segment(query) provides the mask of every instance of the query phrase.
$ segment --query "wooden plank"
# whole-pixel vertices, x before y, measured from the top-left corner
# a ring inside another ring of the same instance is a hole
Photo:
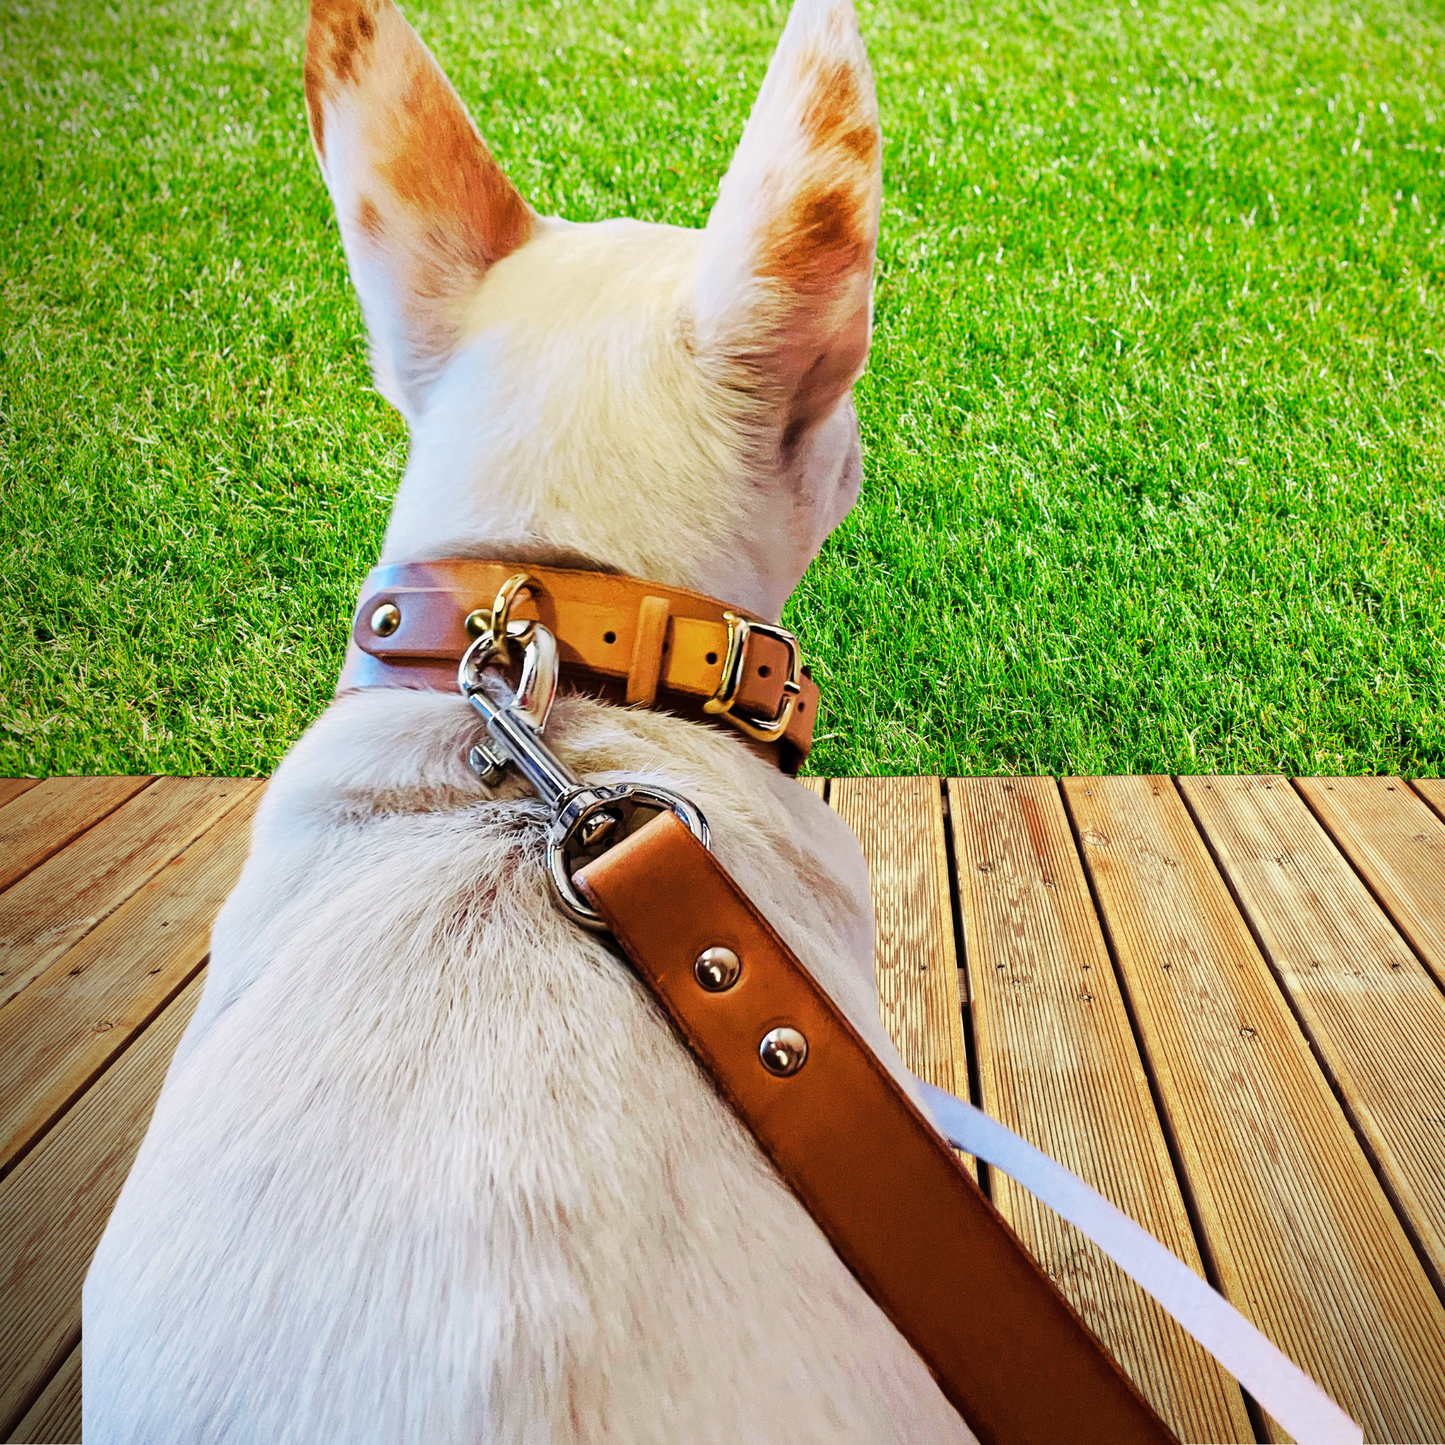
[[[1414,1234],[1439,1291],[1445,1291],[1445,1142],[1445,998],[1284,777],[1182,778],[1179,784],[1268,960],[1368,1148],[1387,1191]]]
[[[1085,1179],[1202,1276],[1203,1266],[1056,784],[1049,778],[950,779],[949,791],[975,1041],[984,1109]],[[1182,1441],[1255,1441],[1240,1388],[1208,1354],[1093,1244],[1022,1188],[997,1171],[992,1174],[994,1202],[1043,1267]]]
[[[834,778],[828,799],[859,839],[869,870],[875,921],[875,965],[880,1015],[906,1066],[921,1078],[964,1099],[969,1099],[968,1065],[964,1041],[941,791],[938,778],[899,777],[895,778]],[[958,1156],[977,1179],[977,1161],[960,1151]]]
[[[1428,779],[1423,778],[1412,780],[1412,786],[1419,795],[1423,797],[1441,819],[1445,819],[1445,779]]]
[[[201,837],[54,964],[0,1014],[0,1178],[202,966],[206,958],[213,920],[238,876],[248,848],[251,819],[261,795],[260,784],[244,784],[249,791]]]
[[[90,1260],[146,1129],[167,1068],[202,991],[204,972],[191,983],[0,1185],[0,1436],[7,1436],[79,1341],[81,1288]]]
[[[4,806],[17,797],[37,785],[38,779],[28,778],[0,777],[0,807]]]
[[[963,1037],[940,786],[937,778],[839,778],[832,780],[831,803],[858,837],[869,868],[876,926],[875,962],[881,1016],[907,1067],[924,1079],[965,1099],[969,1096],[967,1063]]]
[[[827,779],[823,777],[800,776],[795,779],[800,785],[815,793],[820,797],[826,797]]]
[[[0,894],[0,1004],[8,1003],[66,951],[232,807],[257,787],[255,780],[162,777],[155,781],[66,847]]]
[[[78,1445],[82,1438],[81,1373],[81,1346],[77,1344],[9,1438],[18,1445]]]
[[[1296,786],[1339,847],[1352,862],[1440,985],[1445,989],[1445,825],[1401,779],[1384,777],[1298,778]]]
[[[40,782],[0,813],[0,890],[8,886],[53,855],[151,783],[150,777],[55,777]]]
[[[1158,778],[1065,779],[1063,786],[1163,1109],[1218,1277],[1228,1298],[1363,1425],[1367,1440],[1416,1441],[1445,1438],[1445,1312],[1171,781]],[[1272,1420],[1271,1438],[1284,1438]]]

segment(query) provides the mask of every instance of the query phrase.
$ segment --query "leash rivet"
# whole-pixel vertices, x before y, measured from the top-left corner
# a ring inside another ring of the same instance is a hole
[[[795,1029],[787,1026],[771,1029],[764,1037],[759,1047],[759,1057],[764,1067],[777,1077],[788,1077],[799,1072],[806,1059],[808,1047],[805,1037]]]
[[[616,829],[622,822],[621,816],[613,811],[600,811],[584,819],[577,830],[584,849],[611,842]]]
[[[384,603],[376,608],[370,617],[370,625],[374,633],[380,636],[389,636],[397,630],[401,621],[400,609],[394,603]]]
[[[475,639],[491,629],[492,612],[488,608],[479,608],[471,612],[465,619],[465,628],[469,636]]]
[[[694,965],[695,976],[700,986],[708,992],[721,992],[730,988],[738,979],[741,969],[740,959],[734,951],[725,947],[710,947],[698,956]]]

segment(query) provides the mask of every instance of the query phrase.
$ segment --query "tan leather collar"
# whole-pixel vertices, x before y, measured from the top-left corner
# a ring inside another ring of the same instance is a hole
[[[379,686],[455,691],[457,664],[474,639],[466,620],[478,610],[487,617],[501,584],[524,571],[541,586],[539,595],[518,597],[512,616],[540,620],[556,635],[564,682],[573,690],[739,728],[753,748],[791,774],[798,770],[811,747],[820,691],[800,662],[793,634],[707,596],[621,575],[493,560],[450,559],[382,566],[372,571],[364,583],[337,692]],[[757,731],[779,733],[775,741],[759,740]]]

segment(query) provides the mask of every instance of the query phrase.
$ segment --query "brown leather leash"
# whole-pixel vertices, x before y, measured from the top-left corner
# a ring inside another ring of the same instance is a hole
[[[942,1390],[985,1445],[1175,1441],[1175,1437],[1035,1262],[954,1155],[832,1001],[714,858],[672,814],[664,812],[578,872],[576,879],[700,1061],[863,1286],[927,1364]]]
[[[925,1116],[708,849],[708,823],[690,801],[664,789],[637,784],[587,785],[552,753],[541,736],[562,675],[576,688],[733,727],[777,765],[794,772],[810,747],[819,698],[790,632],[698,594],[611,574],[466,559],[382,567],[366,579],[339,687],[459,688],[485,721],[487,735],[467,759],[487,783],[515,766],[552,809],[545,864],[557,905],[581,926],[613,934],[699,1061],[868,1293],[915,1349],[983,1445],[1053,1445],[1060,1441],[1162,1445],[1176,1438],[1034,1260]],[[1249,1374],[1335,1440],[1359,1440],[1358,1428],[1245,1321],[1237,1317],[1212,1335],[1228,1343],[1236,1374]],[[1143,1235],[1176,1271],[1188,1271]],[[932,1107],[960,1107],[943,1095]],[[1209,1308],[1234,1314],[1215,1296]],[[1211,1293],[1191,1276],[1183,1284]]]
[[[1055,1445],[1064,1438],[1097,1445],[1163,1445],[1176,1439],[1029,1254],[951,1151],[827,995],[709,852],[707,823],[685,799],[656,788],[587,786],[547,749],[541,735],[563,671],[574,686],[626,684],[625,697],[657,706],[680,702],[708,720],[736,727],[783,766],[799,764],[810,746],[819,693],[801,668],[793,635],[707,597],[612,574],[457,560],[378,568],[364,585],[339,690],[379,686],[460,688],[486,722],[488,737],[468,758],[480,775],[493,780],[514,764],[553,808],[546,864],[558,905],[584,927],[611,931],[708,1073],[860,1282],[918,1353],[984,1445]],[[521,651],[521,672],[514,689],[498,669]]]

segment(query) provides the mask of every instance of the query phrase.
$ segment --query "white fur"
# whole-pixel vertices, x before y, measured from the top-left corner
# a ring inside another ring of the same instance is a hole
[[[462,761],[478,725],[466,703],[448,695],[370,691],[337,699],[277,769],[257,817],[247,867],[216,923],[209,980],[84,1287],[84,1428],[87,1445],[178,1442],[486,1442],[496,1444],[971,1441],[921,1363],[840,1262],[612,947],[570,926],[549,903],[540,866],[545,811],[518,783],[487,791]],[[495,264],[455,316],[456,337],[413,415],[413,450],[385,547],[393,560],[556,546],[774,613],[857,491],[857,436],[844,384],[785,459],[772,436],[807,382],[782,370],[749,393],[739,360],[697,350],[699,236],[621,221],[586,228],[539,220],[529,242]],[[572,697],[556,706],[548,738],[584,778],[658,781],[695,799],[712,821],[717,854],[896,1074],[902,1067],[877,1018],[868,881],[855,840],[831,809],[719,730]],[[861,55],[848,5],[798,0],[804,26]],[[341,157],[346,128],[328,126],[328,165],[366,179],[365,157]]]
[[[698,366],[685,323],[685,304],[695,283],[701,233],[620,219],[585,226],[544,219],[529,243],[493,267],[467,314],[457,354],[413,425],[412,450],[385,539],[383,561],[405,561],[476,552],[507,556],[542,542],[582,552],[627,573],[710,593],[774,619],[819,547],[857,499],[862,464],[851,405],[839,405],[790,463],[759,467],[756,436],[769,421],[751,396]]]

